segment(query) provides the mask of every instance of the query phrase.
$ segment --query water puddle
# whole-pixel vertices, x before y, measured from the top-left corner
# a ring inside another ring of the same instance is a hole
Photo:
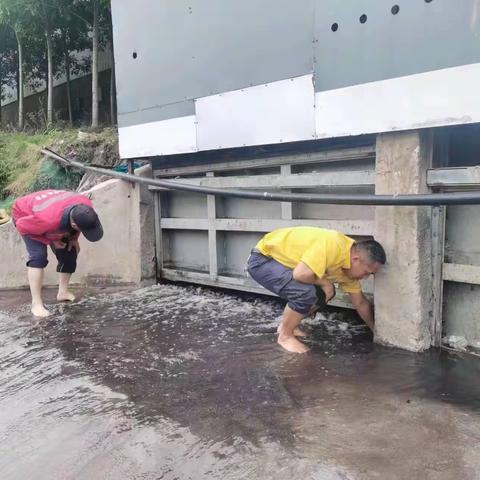
[[[478,467],[480,387],[478,358],[438,351],[416,354],[374,345],[368,332],[349,312],[331,311],[306,322],[312,353],[301,356],[286,353],[275,344],[275,332],[283,306],[278,300],[232,295],[196,287],[161,285],[130,292],[86,296],[75,305],[55,307],[55,315],[39,325],[28,316],[0,315],[0,478],[5,479],[117,479],[262,478],[289,479],[294,475],[312,479],[431,478],[474,478]]]

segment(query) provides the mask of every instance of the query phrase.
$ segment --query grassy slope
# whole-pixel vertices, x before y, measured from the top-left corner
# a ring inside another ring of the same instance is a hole
[[[107,129],[97,134],[87,134],[84,138],[80,138],[76,129],[54,130],[46,133],[33,134],[0,131],[0,208],[5,208],[9,211],[15,198],[28,192],[43,188],[52,187],[57,188],[63,186],[58,184],[58,176],[57,183],[49,183],[49,177],[58,173],[59,166],[44,159],[40,152],[43,147],[50,147],[60,153],[74,157],[79,160],[87,162],[91,161],[96,147],[103,144],[112,146],[116,140],[116,132],[112,129]]]

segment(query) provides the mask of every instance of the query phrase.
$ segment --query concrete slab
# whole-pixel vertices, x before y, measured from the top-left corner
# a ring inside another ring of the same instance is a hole
[[[85,291],[76,304],[51,306],[56,315],[39,324],[28,315],[28,292],[2,292],[0,299],[0,449],[0,475],[2,479],[207,479],[354,479],[476,479],[480,470],[479,359],[435,350],[415,353],[374,345],[369,334],[351,313],[330,310],[304,326],[311,334],[312,353],[302,356],[287,354],[275,344],[275,330],[283,306],[278,299],[240,296],[191,286],[161,285],[134,291]],[[54,299],[54,290],[46,292],[47,303]]]

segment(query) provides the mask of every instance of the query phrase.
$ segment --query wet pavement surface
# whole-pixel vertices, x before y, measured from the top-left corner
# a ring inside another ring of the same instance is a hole
[[[280,301],[261,297],[248,297],[195,287],[161,285],[138,290],[80,292],[80,300],[72,305],[53,305],[54,316],[39,323],[28,314],[28,292],[0,292],[0,479],[90,479],[292,479],[480,479],[480,363],[477,357],[438,351],[416,354],[374,345],[370,334],[349,311],[330,310],[307,322],[304,328],[311,332],[312,353],[300,356],[284,352],[276,343],[275,332],[283,306]],[[47,291],[47,304],[54,298],[55,291]]]

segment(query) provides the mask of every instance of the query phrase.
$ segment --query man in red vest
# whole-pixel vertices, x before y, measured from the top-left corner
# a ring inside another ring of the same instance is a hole
[[[80,251],[78,240],[81,232],[88,241],[96,242],[103,237],[103,228],[89,198],[81,194],[63,190],[44,190],[27,195],[18,199],[13,206],[12,214],[14,223],[25,243],[29,257],[27,264],[28,277],[32,299],[31,312],[37,317],[47,317],[50,313],[44,306],[41,295],[44,269],[48,263],[46,246],[50,246],[58,261],[57,270],[59,274],[59,287],[57,301],[72,301],[76,298],[68,289],[70,278],[76,269],[77,257]]]

